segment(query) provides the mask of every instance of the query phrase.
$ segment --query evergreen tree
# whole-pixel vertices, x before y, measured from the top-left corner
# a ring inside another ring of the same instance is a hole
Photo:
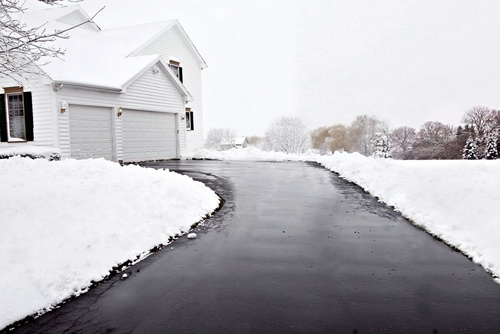
[[[390,156],[389,152],[390,148],[389,145],[389,141],[387,135],[383,133],[377,133],[376,132],[375,137],[372,141],[372,143],[374,151],[373,156],[377,158],[389,158]]]
[[[485,153],[484,155],[485,159],[492,160],[500,158],[498,153],[497,146],[497,135],[493,133],[488,136],[486,140],[486,146]]]
[[[476,141],[471,135],[467,140],[467,141],[463,150],[463,159],[471,160],[475,160],[479,159],[479,155],[478,148]]]

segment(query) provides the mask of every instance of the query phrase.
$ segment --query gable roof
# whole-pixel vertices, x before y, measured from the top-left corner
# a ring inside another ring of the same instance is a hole
[[[136,56],[138,50],[145,47],[159,36],[173,27],[181,27],[177,20],[161,22],[108,30],[101,30],[97,25],[90,27],[83,26],[68,31],[69,39],[57,39],[53,45],[66,51],[63,58],[41,59],[41,64],[48,59],[49,63],[41,68],[54,82],[77,86],[123,91],[136,79],[147,70],[157,65],[171,80],[179,91],[188,101],[192,100],[192,96],[173,73],[161,55]],[[74,25],[77,19],[89,19],[88,14],[78,5],[64,7],[51,7],[47,9],[28,12],[21,18],[31,26],[43,26],[47,31],[64,30]],[[197,51],[194,56],[202,65],[207,66]],[[188,48],[194,48],[194,44]]]
[[[203,58],[194,45],[185,31],[180,24],[178,20],[170,20],[137,25],[119,28],[103,30],[101,33],[106,36],[114,39],[122,41],[124,50],[126,50],[127,56],[135,56],[154,41],[169,30],[176,28],[186,45],[197,62],[200,68],[206,68],[207,65]]]
[[[27,22],[28,24],[39,21],[44,20],[47,22],[55,21],[70,25],[71,26],[90,20],[91,18],[85,10],[78,4],[69,6],[46,6],[42,9],[38,7],[38,10],[29,10],[33,4],[31,3],[30,7],[22,15],[22,20]],[[97,31],[101,30],[95,22],[87,23],[83,27]]]
[[[243,145],[246,141],[247,143],[247,138],[245,137],[238,137],[234,140],[234,144],[237,145]]]

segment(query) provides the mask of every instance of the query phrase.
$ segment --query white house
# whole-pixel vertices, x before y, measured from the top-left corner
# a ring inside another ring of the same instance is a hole
[[[84,158],[101,157],[111,160],[128,162],[177,158],[182,154],[203,146],[203,120],[201,92],[201,72],[207,65],[178,21],[172,20],[103,31],[95,23],[87,23],[68,32],[70,38],[58,40],[56,44],[67,51],[63,59],[52,59],[50,64],[40,67],[45,74],[15,80],[0,76],[0,147],[25,145],[48,146],[60,149],[64,157]],[[57,29],[62,30],[88,20],[90,16],[78,5],[64,7],[48,7],[42,10],[30,11],[23,14],[23,20],[34,26],[45,24],[46,30]]]
[[[239,149],[246,148],[248,146],[248,142],[246,137],[239,137],[235,139],[234,143],[234,147]]]

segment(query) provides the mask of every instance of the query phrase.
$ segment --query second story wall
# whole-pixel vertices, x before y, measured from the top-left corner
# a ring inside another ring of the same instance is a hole
[[[189,46],[183,38],[182,33],[178,27],[174,26],[160,36],[136,55],[151,55],[158,54],[163,56],[167,62],[171,59],[178,61],[183,70],[183,84],[193,97],[193,101],[186,104],[186,107],[190,107],[193,112],[194,118],[194,125],[195,131],[186,131],[186,147],[188,152],[194,150],[203,146],[203,122],[202,99],[202,93],[201,70],[200,65],[194,56]]]

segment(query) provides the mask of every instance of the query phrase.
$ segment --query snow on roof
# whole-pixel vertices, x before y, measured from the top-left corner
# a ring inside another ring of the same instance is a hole
[[[201,68],[206,68],[207,66],[204,60],[180,24],[178,20],[166,20],[168,21],[163,21],[125,27],[104,30],[100,33],[108,37],[123,41],[123,49],[127,51],[127,56],[132,56],[141,50],[153,40],[157,38],[162,34],[174,27],[177,27],[179,32],[184,39],[186,43],[191,49],[193,55]]]
[[[177,20],[167,20],[169,21],[164,21],[131,26],[111,29],[101,31],[102,35],[112,39],[120,43],[123,52],[127,57],[136,51],[136,50],[141,49],[149,42],[153,39],[160,36],[164,32],[174,26],[177,22]]]
[[[132,56],[133,52],[145,46],[161,34],[177,24],[177,20],[166,21],[108,30],[96,30],[76,28],[67,32],[69,38],[56,40],[53,45],[65,51],[65,55],[60,59],[41,59],[40,63],[50,62],[41,68],[54,82],[99,88],[105,88],[122,91],[140,73],[158,63],[167,64],[160,55]],[[47,32],[69,29],[72,24],[61,21],[60,19],[76,11],[88,18],[88,14],[78,5],[63,7],[45,6],[43,10],[27,11],[22,16],[22,20],[32,27],[42,26]],[[176,83],[185,96],[192,97],[181,83]],[[166,72],[170,72],[166,66],[160,66]],[[167,74],[174,79],[172,73]]]
[[[237,145],[244,145],[242,144],[246,141],[246,137],[237,137],[234,142],[236,146]]]
[[[65,7],[55,6],[48,6],[46,5],[42,7],[32,7],[32,3],[30,3],[26,6],[27,10],[24,14],[24,17],[28,17],[35,16],[45,19],[47,21],[55,21],[77,10],[81,10],[82,12],[86,14],[83,10],[80,5],[64,6]]]

